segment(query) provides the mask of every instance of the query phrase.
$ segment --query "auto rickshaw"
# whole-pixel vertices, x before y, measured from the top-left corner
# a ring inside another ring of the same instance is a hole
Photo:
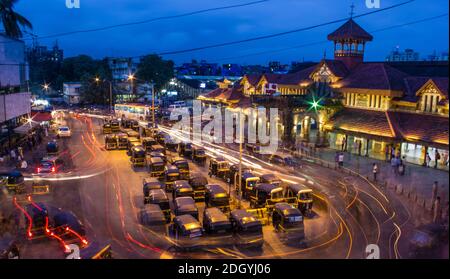
[[[2,237],[0,240],[0,259],[20,259],[20,255],[19,244],[12,236],[8,237]]]
[[[25,181],[24,177],[21,172],[16,171],[12,171],[14,172],[0,174],[1,185],[5,187],[9,193],[16,194],[20,194],[25,193]]]
[[[130,123],[130,128],[134,130],[135,131],[139,131],[139,122],[135,120],[131,120]]]
[[[222,212],[227,213],[231,212],[230,211],[230,197],[228,193],[219,185],[213,184],[209,184],[206,186],[205,199],[205,204],[207,208],[214,207],[215,207],[219,208]]]
[[[149,178],[144,178],[143,181],[143,186],[144,204],[150,203],[149,202],[149,194],[151,190],[159,189],[163,189],[163,185],[158,179],[151,177]]]
[[[173,191],[172,195],[173,199],[174,200],[179,197],[190,197],[194,198],[194,192],[192,188],[186,180],[178,180],[174,182]]]
[[[118,149],[120,150],[124,150],[128,149],[128,139],[127,135],[123,133],[119,133],[118,135],[117,133],[117,139]]]
[[[165,141],[165,138],[167,134],[165,132],[159,131],[158,131],[155,136],[155,138],[160,145],[164,145]]]
[[[175,199],[174,204],[174,212],[176,216],[178,216],[188,214],[194,217],[194,218],[198,220],[199,216],[198,211],[198,209],[193,198],[191,197],[179,197]]]
[[[287,186],[286,197],[289,198],[296,198],[296,205],[297,207],[305,217],[311,214],[313,205],[313,190],[303,185],[299,184],[290,184]]]
[[[256,176],[250,172],[246,172],[242,174],[241,185],[241,189],[239,189],[239,181],[235,179],[235,186],[236,190],[241,192],[244,199],[249,199],[249,196],[253,189],[260,180],[259,177]]]
[[[57,155],[59,152],[59,147],[56,141],[51,141],[47,143],[46,150],[48,155]]]
[[[239,170],[239,164],[234,164],[230,166],[230,171],[228,177],[228,183],[233,184],[238,180]],[[247,172],[251,172],[251,169],[245,166],[242,166],[242,174],[246,173]]]
[[[182,156],[186,157],[191,158],[192,154],[192,143],[188,142],[180,142],[178,145],[178,149],[177,147],[178,153],[181,157]]]
[[[136,146],[131,149],[131,162],[133,167],[145,167],[146,159],[146,154],[144,149],[140,146]]]
[[[180,215],[174,218],[174,222],[169,228],[168,234],[173,238],[176,244],[176,248],[183,250],[191,250],[202,246],[201,238],[202,240],[203,233],[203,229],[200,223],[197,219],[192,216],[188,214],[183,214],[185,215]]]
[[[118,120],[115,119],[110,122],[111,127],[111,131],[112,133],[116,133],[120,132],[120,124]]]
[[[170,160],[170,163],[178,168],[180,173],[180,179],[183,180],[188,180],[190,171],[189,170],[189,166],[188,161],[182,158],[178,157],[175,157]]]
[[[105,149],[108,150],[114,150],[118,149],[118,140],[117,136],[113,135],[106,135],[105,138]]]
[[[103,134],[111,134],[112,132],[111,124],[108,122],[109,123],[104,123],[103,126]]]
[[[172,137],[170,135],[166,135],[164,139],[164,146],[170,151],[176,152],[177,150],[178,144],[176,140]]]
[[[50,187],[49,183],[43,180],[39,179],[35,180],[34,180],[32,184],[32,191],[33,195],[41,195],[48,194],[50,191]]]
[[[105,244],[101,245],[97,242],[89,242],[89,244],[81,249],[80,250],[80,258],[83,259],[93,259],[97,260],[106,259],[113,259],[112,251],[111,246],[110,244],[105,245]]]
[[[165,167],[165,190],[168,192],[173,190],[173,186],[174,182],[180,179],[180,172],[178,168],[176,166],[172,165],[169,165]]]
[[[161,158],[166,165],[167,161],[167,157],[163,154],[165,153],[156,152],[152,152],[148,154],[147,153],[147,158],[151,158],[156,157]]]
[[[208,173],[210,177],[214,176],[226,180],[228,179],[230,168],[229,162],[227,161],[222,157],[219,157],[215,158],[211,158],[210,161],[209,169],[209,173]]]
[[[157,145],[157,141],[153,138],[149,137],[145,137],[141,139],[142,143],[143,146],[147,153],[148,153],[152,152],[151,148],[153,145]]]
[[[211,245],[218,246],[233,245],[233,228],[228,216],[219,209],[215,207],[205,208],[203,219],[203,226],[205,233],[208,238],[208,243]]]
[[[146,202],[148,204],[156,204],[160,207],[164,214],[166,219],[166,223],[171,221],[171,211],[169,201],[169,199],[165,191],[161,189],[154,189],[149,191]]]
[[[276,186],[281,186],[282,182],[283,181],[276,176],[277,175],[271,174],[264,174],[260,176],[260,183],[263,183],[272,184]]]
[[[153,152],[157,152],[161,153],[165,155],[166,153],[166,149],[161,145],[157,144],[155,145],[151,145],[150,149],[152,153]]]
[[[274,229],[278,232],[283,233],[282,238],[288,241],[296,241],[304,239],[304,223],[303,217],[300,211],[296,208],[294,208],[290,205],[286,203],[276,203],[272,215],[272,222]]]
[[[200,173],[191,174],[191,175],[189,179],[189,183],[193,189],[194,191],[194,200],[204,200],[205,196],[205,189],[208,182],[207,178]]]
[[[250,208],[262,208],[267,207],[270,211],[276,203],[285,201],[283,193],[283,188],[272,184],[262,183],[258,183],[252,190],[250,193]]]
[[[160,205],[154,204],[147,204],[139,211],[138,216],[139,219],[141,224],[152,229],[154,231],[162,233],[166,233],[165,232],[166,219],[164,213],[159,206]]]
[[[147,156],[146,159],[148,169],[148,173],[149,171],[151,177],[155,177],[162,178],[164,177],[165,166],[165,162],[159,157],[151,157]]]
[[[204,166],[206,162],[206,157],[207,157],[205,149],[201,147],[193,146],[192,147],[192,151],[191,158],[193,162],[198,164],[202,166]]]
[[[133,130],[128,130],[130,131],[126,131],[127,136],[130,138],[135,138],[140,139],[140,134],[137,132]]]
[[[140,146],[141,148],[142,146],[140,140],[134,137],[128,137],[128,152],[127,150],[128,155],[131,155],[132,148]],[[145,153],[145,150],[144,151]]]
[[[233,210],[230,214],[230,220],[233,226],[235,242],[238,246],[246,248],[262,248],[264,241],[263,236],[262,225],[261,221],[254,216],[250,213],[245,210]]]

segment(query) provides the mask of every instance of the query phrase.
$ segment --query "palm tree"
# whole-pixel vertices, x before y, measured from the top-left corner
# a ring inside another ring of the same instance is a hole
[[[0,20],[3,24],[4,29],[7,36],[18,39],[22,37],[22,32],[20,27],[24,27],[32,29],[32,24],[24,17],[13,10],[13,6],[19,1],[17,0],[0,0]]]

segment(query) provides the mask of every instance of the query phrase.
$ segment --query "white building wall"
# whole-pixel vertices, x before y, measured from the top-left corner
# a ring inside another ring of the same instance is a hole
[[[0,34],[0,86],[17,86],[25,83],[28,79],[28,74],[29,70],[25,60],[25,45],[23,41],[12,39],[4,35]]]
[[[0,95],[0,123],[3,123],[5,120],[5,116],[6,116],[6,120],[10,120],[23,115],[31,113],[31,94],[26,92],[24,93],[18,93],[14,94]],[[6,109],[6,115],[5,113],[5,107]],[[4,105],[6,101],[6,106]]]

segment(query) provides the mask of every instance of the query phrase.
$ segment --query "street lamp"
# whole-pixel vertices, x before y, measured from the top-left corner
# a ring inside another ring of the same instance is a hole
[[[134,94],[133,81],[135,78],[134,74],[129,74],[127,78],[128,81],[130,81],[131,89],[131,95],[133,95]]]
[[[110,112],[111,114],[113,109],[112,90],[112,82],[108,80],[104,79],[105,80],[101,80],[99,77],[95,77],[95,80],[98,84],[100,81],[104,82],[108,82],[109,84],[109,88],[110,98],[109,96],[110,104]]]

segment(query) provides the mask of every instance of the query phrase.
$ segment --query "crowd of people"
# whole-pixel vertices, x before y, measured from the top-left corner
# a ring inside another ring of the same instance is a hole
[[[7,167],[14,167],[18,169],[26,170],[29,165],[25,157],[25,151],[32,151],[37,148],[42,141],[45,136],[49,134],[45,127],[39,127],[39,128],[31,132],[15,144],[11,149],[4,147],[0,154],[0,166]]]

